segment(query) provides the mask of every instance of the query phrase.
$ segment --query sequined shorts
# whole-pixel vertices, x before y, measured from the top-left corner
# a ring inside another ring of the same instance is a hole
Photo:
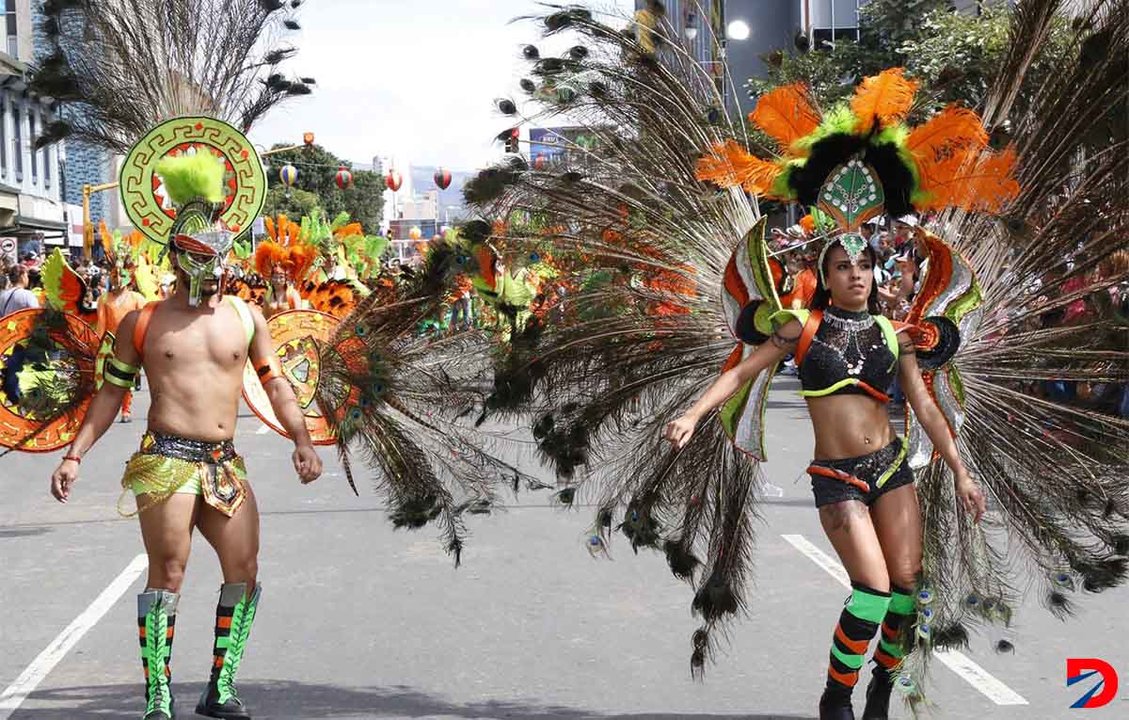
[[[237,454],[231,441],[208,442],[148,431],[142,438],[141,447],[128,461],[122,480],[122,486],[136,496],[145,495],[151,500],[147,507],[161,502],[175,493],[203,495],[206,503],[231,516],[242,503],[246,493],[246,469],[242,458]]]
[[[869,506],[885,493],[914,481],[913,473],[908,464],[906,446],[902,438],[896,438],[891,443],[876,452],[860,457],[830,460],[814,460],[809,467],[816,507],[851,500],[858,500]]]

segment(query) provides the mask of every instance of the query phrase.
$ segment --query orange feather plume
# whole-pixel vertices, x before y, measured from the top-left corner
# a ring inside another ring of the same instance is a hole
[[[723,144],[715,144],[709,153],[698,160],[695,175],[699,180],[713,183],[724,188],[731,188],[739,185],[749,192],[760,195],[765,195],[782,170],[776,163],[755,157],[733,140],[728,140]]]
[[[996,154],[985,148],[970,147],[954,151],[933,167],[931,176],[922,175],[920,189],[926,196],[923,202],[916,203],[919,210],[939,210],[948,207],[957,207],[967,210],[996,213],[1019,195],[1019,186],[1014,176],[1017,155],[1013,147],[1009,147]]]
[[[888,126],[904,120],[912,105],[919,82],[904,78],[904,68],[889,68],[878,75],[865,78],[856,91],[850,102],[851,109],[858,120],[856,131],[860,133],[868,133],[873,127],[876,118],[882,126]]]
[[[801,83],[793,83],[775,89],[765,94],[759,99],[755,108],[749,115],[749,119],[779,143],[781,149],[786,152],[795,141],[813,132],[819,125],[820,115],[810,101],[806,86]]]

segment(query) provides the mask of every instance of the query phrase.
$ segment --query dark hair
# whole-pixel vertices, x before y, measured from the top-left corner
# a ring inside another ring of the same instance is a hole
[[[822,267],[817,269],[817,285],[811,301],[811,309],[823,310],[831,306],[831,295],[829,289],[824,286],[823,277],[827,270],[831,248],[829,248],[823,259]],[[872,273],[871,282],[871,288],[867,303],[867,311],[873,315],[881,314],[879,305],[878,284]],[[868,242],[863,253],[871,260],[872,268],[878,266],[877,256],[872,246]]]
[[[20,264],[16,264],[7,269],[7,277],[10,283],[18,283],[21,279],[28,271],[26,267]]]

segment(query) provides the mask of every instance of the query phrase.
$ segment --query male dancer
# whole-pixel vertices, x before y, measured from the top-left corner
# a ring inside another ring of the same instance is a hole
[[[138,617],[147,702],[144,720],[171,720],[174,716],[169,667],[177,604],[194,528],[198,528],[217,553],[224,577],[217,610],[213,665],[209,681],[195,711],[210,718],[251,718],[236,692],[233,680],[243,655],[260,596],[257,574],[259,519],[255,498],[232,443],[245,363],[250,359],[264,385],[276,416],[296,443],[292,462],[303,484],[316,480],[322,469],[290,385],[281,374],[263,314],[236,298],[221,294],[222,261],[232,246],[233,235],[218,222],[222,205],[222,171],[206,165],[215,159],[203,153],[157,167],[171,193],[202,175],[214,175],[217,188],[193,186],[187,197],[172,198],[179,207],[169,242],[177,287],[169,298],[125,315],[118,329],[114,358],[107,363],[104,384],[92,401],[74,442],[51,478],[51,493],[61,502],[68,502],[83,457],[111,424],[140,367],[146,372],[152,397],[147,430],[139,450],[128,463],[122,485],[134,492],[149,563],[147,590],[138,597]],[[183,171],[181,182],[169,182]]]

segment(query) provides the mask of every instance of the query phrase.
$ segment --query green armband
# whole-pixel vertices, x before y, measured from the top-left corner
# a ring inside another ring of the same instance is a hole
[[[104,374],[104,380],[109,383],[116,386],[127,389],[133,389],[140,367],[132,366],[125,363],[114,357],[105,365]]]

